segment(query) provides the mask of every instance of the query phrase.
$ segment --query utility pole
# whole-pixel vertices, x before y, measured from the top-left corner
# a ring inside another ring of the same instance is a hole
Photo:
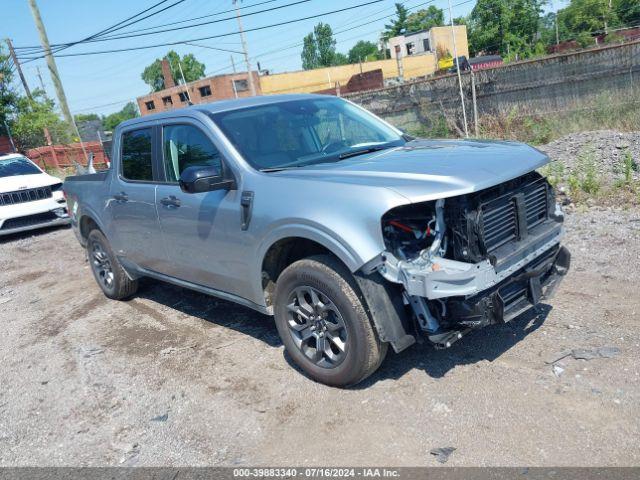
[[[230,57],[233,73],[236,73],[236,69],[235,62],[233,56],[234,55],[230,55]]]
[[[473,110],[474,122],[474,129],[475,137],[478,138],[479,136],[479,126],[478,119],[477,102],[476,91],[475,74],[472,68],[470,73],[471,77],[472,95]]]
[[[558,16],[558,11],[557,7],[555,7],[554,2],[553,0],[552,0],[551,4],[552,8],[555,8],[555,12],[554,17],[555,29],[556,45],[559,45],[559,37]],[[558,53],[557,50],[556,53]]]
[[[242,46],[248,77],[248,81],[251,95],[254,96],[256,95],[256,91],[249,58],[246,42],[241,19],[240,10],[237,4],[237,0],[233,0],[233,2],[236,14]]]
[[[36,65],[37,75],[38,76],[41,88],[43,91],[45,96],[47,96],[45,87],[42,76],[38,65],[37,67]]]
[[[6,41],[12,59],[15,65],[24,88],[28,98],[31,102],[33,100],[32,97],[31,92],[24,76],[21,66],[17,57],[14,50],[11,40],[7,37]]]
[[[462,85],[460,67],[456,44],[455,35],[454,23],[452,13],[452,9],[451,0],[448,1],[450,19],[450,23],[453,46],[457,73],[460,93],[461,103],[463,116],[465,137],[469,138],[467,122],[466,110]]]
[[[608,5],[608,11],[604,19],[604,27],[605,35],[608,35],[608,26],[607,17],[610,13],[612,8],[612,0],[609,0]]]
[[[52,53],[47,34],[37,5],[35,0],[28,0],[31,11],[39,34],[40,40],[45,56],[52,80],[61,109],[66,121],[73,129],[77,135],[81,145],[85,158],[88,162],[88,157],[77,126],[69,108],[64,90],[60,78],[56,63]]]

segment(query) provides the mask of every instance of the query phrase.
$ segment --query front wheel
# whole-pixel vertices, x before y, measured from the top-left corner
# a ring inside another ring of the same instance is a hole
[[[138,286],[137,280],[131,280],[120,264],[113,252],[106,238],[100,230],[95,229],[90,232],[87,239],[87,253],[92,272],[96,281],[105,295],[109,298],[119,300],[127,298],[134,294],[137,290]]]
[[[336,259],[327,255],[319,255],[295,262],[285,269],[278,279],[275,294],[275,319],[279,334],[288,352],[297,365],[316,381],[334,386],[350,386],[362,381],[376,370],[386,355],[387,344],[380,341],[372,325],[351,273]]]

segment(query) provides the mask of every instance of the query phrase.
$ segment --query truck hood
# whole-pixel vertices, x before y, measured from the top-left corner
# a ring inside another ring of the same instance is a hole
[[[0,193],[10,192],[27,189],[47,186],[59,183],[61,183],[61,180],[46,173],[38,173],[40,174],[20,175],[4,177],[0,177]]]
[[[403,146],[371,154],[354,157],[333,163],[326,163],[272,173],[278,176],[335,183],[386,187],[405,197],[413,203],[460,195],[487,188],[517,177],[545,165],[549,160],[547,156],[533,147],[517,142],[465,140],[414,140]]]

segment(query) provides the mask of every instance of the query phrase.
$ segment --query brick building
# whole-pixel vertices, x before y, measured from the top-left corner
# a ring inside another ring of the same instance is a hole
[[[189,82],[185,85],[175,85],[172,78],[165,74],[165,83],[168,87],[163,90],[151,93],[137,98],[138,106],[142,116],[150,114],[187,106],[190,100],[192,104],[208,103],[218,100],[251,96],[247,72],[239,73],[218,75],[201,79],[193,82]],[[257,95],[261,94],[260,83],[258,72],[252,71]]]

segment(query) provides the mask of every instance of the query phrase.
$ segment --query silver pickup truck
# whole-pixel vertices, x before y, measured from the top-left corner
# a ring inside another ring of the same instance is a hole
[[[384,359],[389,344],[397,353],[424,338],[446,349],[470,330],[510,320],[552,294],[569,267],[570,254],[561,244],[563,215],[555,201],[552,187],[536,170],[549,161],[540,151],[520,143],[495,141],[415,140],[355,104],[339,98],[313,95],[282,95],[209,103],[126,121],[115,130],[110,171],[66,178],[64,187],[75,232],[87,252],[94,277],[108,298],[122,299],[135,295],[139,277],[151,277],[238,303],[275,318],[278,332],[292,359],[314,380],[337,386],[355,385],[375,371]]]

